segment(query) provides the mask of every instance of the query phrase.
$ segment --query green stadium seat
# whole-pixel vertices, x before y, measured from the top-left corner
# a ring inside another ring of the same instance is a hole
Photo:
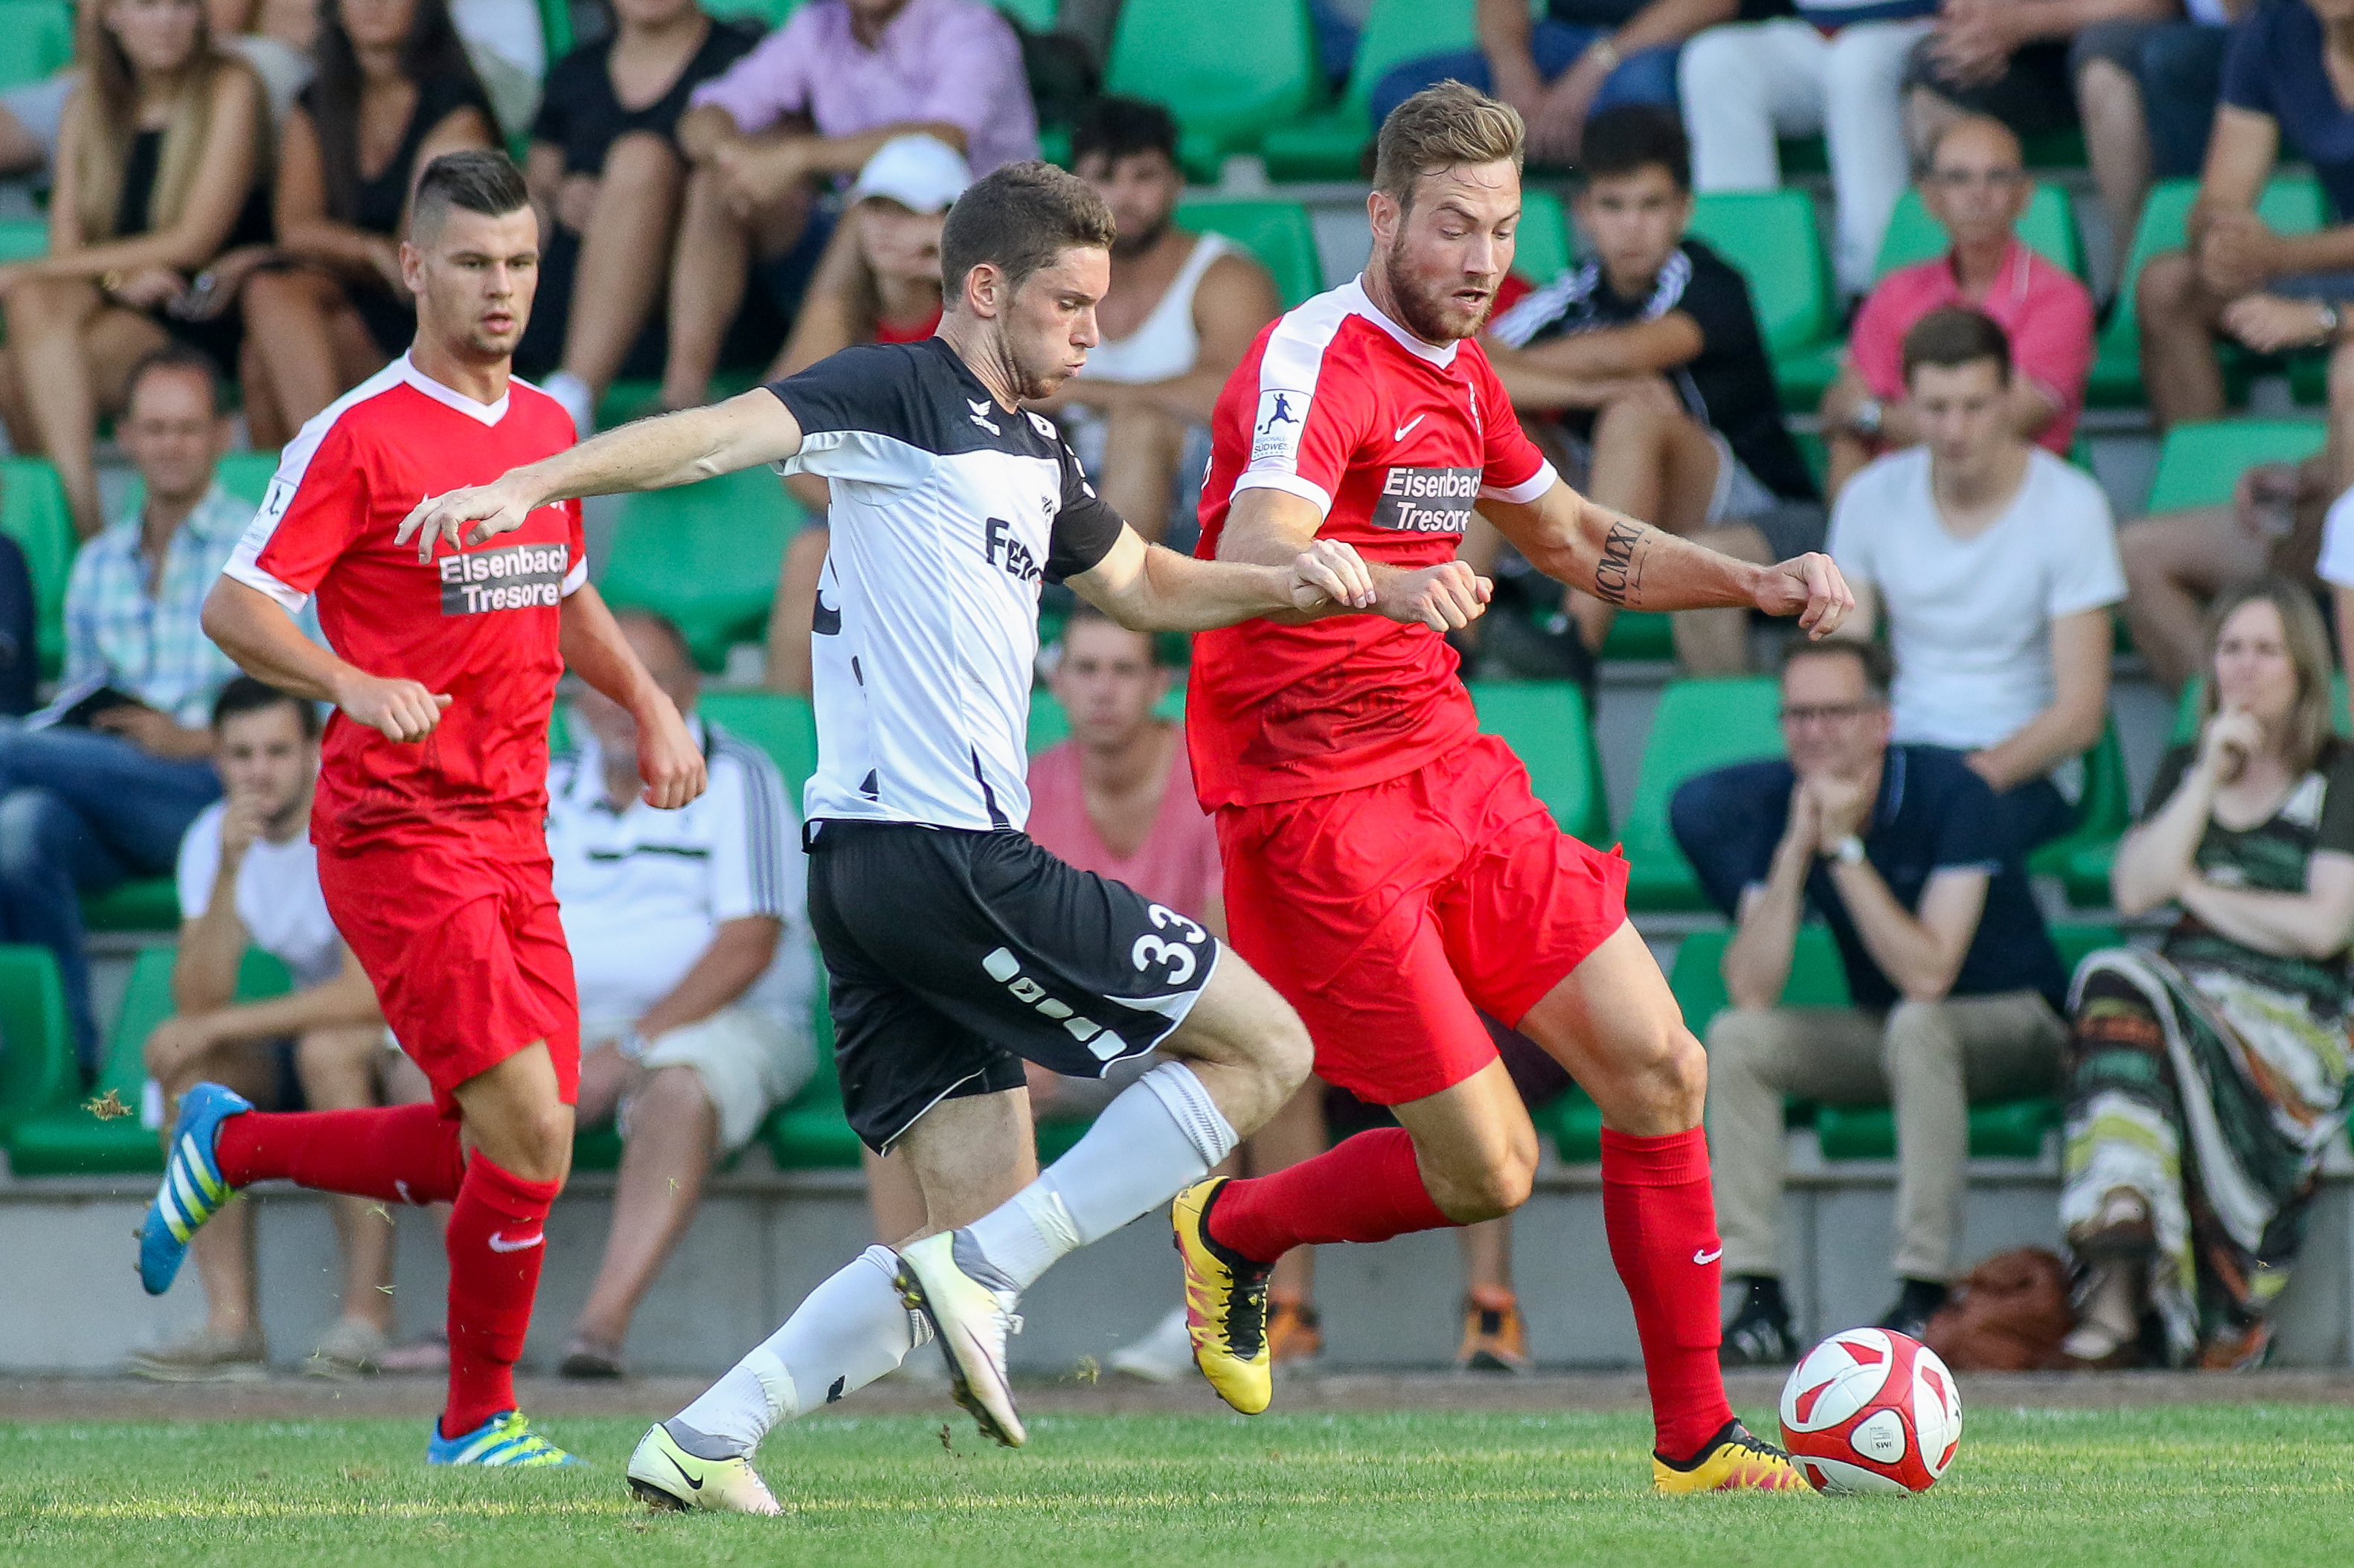
[[[1574,682],[1474,682],[1469,686],[1482,730],[1506,741],[1527,767],[1534,794],[1549,807],[1562,830],[1593,845],[1608,846],[1609,821],[1599,758],[1582,692]]]
[[[74,48],[74,14],[71,6],[58,0],[0,0],[0,89],[27,85],[46,79],[70,64]]]
[[[1268,129],[1259,146],[1270,175],[1277,180],[1341,180],[1359,177],[1363,155],[1376,131],[1370,115],[1370,101],[1375,86],[1394,67],[1414,58],[1478,47],[1471,4],[1465,0],[1374,0],[1365,16],[1342,101],[1330,109]]]
[[[570,16],[570,0],[537,0],[537,9],[543,34],[546,61],[551,67],[572,50],[576,41]]]
[[[2088,389],[2088,404],[2096,407],[2137,407],[2143,402],[2136,291],[2140,272],[2151,256],[2185,246],[2189,216],[2197,197],[2197,180],[2184,178],[2158,181],[2147,198],[2123,271],[2110,319],[2098,336]],[[2317,183],[2309,175],[2273,178],[2259,198],[2257,212],[2276,232],[2310,233],[2323,226],[2324,206]]]
[[[65,638],[63,607],[67,581],[79,545],[62,484],[52,464],[37,457],[0,459],[0,531],[16,541],[26,554],[33,586],[37,638],[44,676],[55,676],[63,666]]]
[[[111,1092],[134,1115],[101,1119],[81,1104],[65,1104],[37,1112],[16,1124],[7,1136],[11,1167],[16,1175],[160,1173],[164,1164],[156,1130],[143,1127],[138,1117],[146,1080],[143,1052],[149,1034],[175,1012],[171,986],[175,948],[157,946],[142,951],[136,958],[95,1094],[101,1097]],[[280,960],[258,949],[249,949],[241,962],[235,997],[243,1002],[285,994],[292,979]]]
[[[1026,742],[1028,751],[1034,754],[1066,740],[1070,734],[1067,717],[1050,690],[1042,683],[1033,687]],[[1155,713],[1163,719],[1182,723],[1185,707],[1185,684],[1182,676],[1156,706]]]
[[[703,8],[718,18],[748,17],[757,20],[771,30],[781,26],[800,7],[804,0],[710,0]]]
[[[47,255],[49,242],[48,226],[45,220],[27,218],[0,220],[0,263],[37,260]]]
[[[2132,821],[2132,805],[2123,753],[2115,720],[2110,717],[2096,746],[2084,755],[2084,778],[2076,826],[2030,853],[2028,863],[2031,874],[2061,877],[2072,905],[2084,906],[2105,904],[2107,891],[2105,872],[2096,886],[2073,880],[2086,852],[2110,851]]]
[[[1591,1164],[1600,1160],[1601,1113],[1581,1086],[1573,1082],[1556,1097],[1531,1110],[1532,1118],[1538,1131],[1554,1145],[1557,1157],[1564,1164]]]
[[[1604,659],[1615,661],[1662,661],[1675,658],[1671,617],[1664,612],[1622,611],[1614,617],[1600,654]]]
[[[1297,202],[1270,200],[1205,200],[1180,202],[1175,213],[1176,221],[1191,229],[1216,232],[1247,249],[1272,273],[1285,309],[1291,309],[1323,290],[1323,282],[1312,222],[1306,206]]]
[[[1783,755],[1784,747],[1778,719],[1778,682],[1772,676],[1675,680],[1662,690],[1639,764],[1634,800],[1619,829],[1629,866],[1628,908],[1641,912],[1697,911],[1709,907],[1700,885],[1669,827],[1669,804],[1675,789],[1693,775],[1732,764]]]
[[[81,911],[85,927],[93,931],[175,931],[181,921],[175,881],[168,876],[128,881],[101,894],[86,895],[81,899]]]
[[[993,0],[996,9],[1033,33],[1044,33],[1053,31],[1058,24],[1060,0]]]
[[[2271,461],[2298,461],[2321,450],[2327,428],[2318,419],[2264,419],[2220,420],[2177,425],[2167,432],[2152,482],[2147,511],[2156,513],[2229,502],[2241,475],[2250,467]]]
[[[804,513],[771,471],[758,467],[676,488],[632,495],[624,502],[599,587],[613,605],[659,611],[678,624],[703,669],[721,669],[732,643],[761,638],[787,543],[801,524]]]
[[[1522,218],[1517,231],[1514,272],[1526,281],[1543,287],[1568,270],[1574,260],[1568,219],[1560,199],[1548,191],[1523,189]]]
[[[26,1116],[67,1100],[79,1086],[62,985],[52,951],[35,945],[0,945],[0,1132]]]
[[[1836,372],[1838,315],[1829,264],[1824,253],[1811,197],[1800,189],[1707,194],[1696,196],[1691,230],[1743,273],[1787,406],[1796,409],[1811,409]]]
[[[808,699],[795,694],[760,691],[712,691],[702,694],[697,700],[698,713],[735,736],[764,750],[779,768],[796,813],[800,810],[802,789],[817,766],[817,744],[812,708]]]
[[[811,1079],[791,1103],[772,1112],[761,1133],[778,1167],[786,1170],[835,1168],[857,1169],[862,1163],[860,1141],[844,1118],[834,1057],[834,1044],[823,969],[821,964],[812,1005],[812,1037],[816,1054],[816,1070]]]
[[[1268,128],[1296,120],[1315,104],[1319,90],[1316,50],[1305,0],[1129,0],[1121,6],[1108,52],[1105,90],[1157,101],[1168,106],[1182,128],[1180,155],[1188,174],[1204,183],[1215,182],[1225,155],[1255,150]]]
[[[2084,274],[2084,249],[2066,190],[2055,184],[2038,183],[2028,207],[2015,227],[2015,233],[2033,249],[2081,279]],[[1875,278],[1882,278],[1896,269],[1941,257],[1951,246],[1944,228],[1927,210],[1917,188],[1908,188],[1901,198],[1885,232],[1875,264]]]
[[[281,453],[273,450],[247,450],[224,454],[217,469],[217,480],[229,495],[252,503],[257,508],[266,497],[269,485],[279,466]]]

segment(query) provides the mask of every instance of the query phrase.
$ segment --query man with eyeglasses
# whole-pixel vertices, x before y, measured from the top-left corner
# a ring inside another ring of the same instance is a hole
[[[1879,644],[1838,640],[1792,646],[1783,669],[1781,721],[1787,758],[1737,765],[1690,779],[1671,800],[1671,824],[1710,897],[1738,924],[1722,964],[1729,1006],[1709,1025],[1707,1120],[1726,1277],[1744,1283],[1747,1295],[1725,1330],[1720,1360],[1727,1366],[1787,1364],[1799,1349],[1780,1285],[1776,1230],[1784,1170],[1783,1097],[1895,1107],[1899,1165],[1893,1264],[1901,1289],[1880,1325],[1919,1337],[1956,1272],[1969,1102],[2044,1093],[2056,1081],[2067,976],[2032,898],[2020,852],[2000,829],[1989,785],[1950,748],[1892,743],[1893,660]],[[1842,1009],[1784,1005],[1798,927],[1810,916],[1826,922],[1838,947],[1852,1005]]]
[[[1956,120],[1935,140],[1919,182],[1924,205],[1953,240],[1946,254],[1891,271],[1873,288],[1856,318],[1841,371],[1819,405],[1829,457],[1828,489],[1834,498],[1855,472],[1880,453],[1914,445],[1925,437],[1903,381],[1902,346],[1905,334],[1921,318],[1942,307],[1968,304],[1995,319],[2009,339],[2016,370],[2008,395],[2009,423],[2016,434],[2065,458],[2083,407],[2094,350],[2094,305],[2087,289],[2058,263],[2032,250],[2012,232],[2034,194],[2017,136],[1999,121],[1975,116]]]

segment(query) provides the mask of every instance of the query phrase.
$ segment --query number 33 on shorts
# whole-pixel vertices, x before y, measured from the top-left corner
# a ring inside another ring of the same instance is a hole
[[[1173,988],[1184,985],[1193,977],[1197,967],[1196,948],[1209,940],[1207,930],[1196,922],[1158,903],[1150,906],[1149,915],[1152,924],[1161,929],[1176,928],[1182,934],[1182,946],[1149,934],[1138,938],[1131,950],[1131,962],[1140,972],[1147,971],[1157,964],[1165,964],[1169,969],[1164,983]]]

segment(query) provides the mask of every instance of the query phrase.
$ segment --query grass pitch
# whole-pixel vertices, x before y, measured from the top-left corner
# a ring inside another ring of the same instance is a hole
[[[1855,1565],[2327,1563],[2342,1568],[2354,1538],[2354,1408],[2284,1405],[2148,1407],[2118,1411],[1971,1409],[1954,1470],[1922,1499],[1761,1497],[1656,1499],[1646,1495],[1648,1423],[1628,1414],[1462,1412],[1220,1416],[1041,1414],[1022,1453],[985,1448],[966,1423],[904,1416],[818,1418],[779,1430],[759,1458],[789,1516],[778,1520],[649,1514],[627,1492],[620,1475],[642,1420],[560,1419],[548,1430],[592,1462],[586,1472],[432,1472],[421,1465],[422,1423],[378,1421],[0,1426],[0,1563],[229,1564],[241,1568],[425,1562],[440,1568],[748,1563],[1038,1568],[1075,1565],[1649,1563]]]

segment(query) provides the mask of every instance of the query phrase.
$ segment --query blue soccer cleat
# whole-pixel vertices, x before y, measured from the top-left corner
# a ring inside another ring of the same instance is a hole
[[[427,1453],[427,1463],[437,1466],[486,1466],[542,1467],[582,1466],[583,1461],[531,1430],[518,1409],[493,1415],[475,1429],[453,1438],[442,1436],[438,1423],[432,1427]]]
[[[138,1270],[143,1288],[152,1296],[162,1296],[173,1284],[194,1233],[223,1207],[235,1192],[220,1173],[214,1150],[220,1123],[229,1117],[253,1110],[251,1103],[217,1083],[199,1083],[182,1097],[169,1147],[165,1174],[140,1230]]]

